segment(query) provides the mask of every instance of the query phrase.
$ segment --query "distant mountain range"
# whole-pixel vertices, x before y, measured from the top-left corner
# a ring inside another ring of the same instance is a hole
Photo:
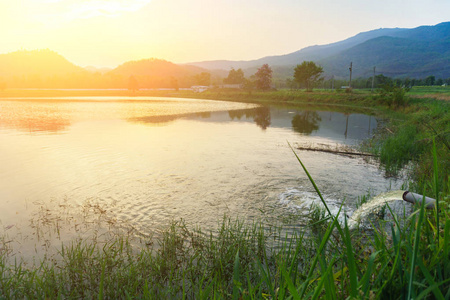
[[[310,46],[286,55],[270,56],[248,61],[231,61],[223,60],[196,62],[185,64],[175,64],[161,59],[148,59],[127,62],[113,69],[89,67],[82,68],[73,64],[57,53],[50,50],[20,51],[0,55],[0,80],[4,79],[10,86],[23,86],[30,82],[35,86],[50,86],[57,81],[59,86],[68,86],[77,85],[80,81],[85,86],[90,86],[97,80],[99,86],[108,86],[118,81],[120,86],[126,86],[125,79],[132,75],[139,77],[149,86],[168,86],[175,78],[182,87],[195,83],[195,76],[203,72],[210,72],[215,79],[226,77],[230,68],[243,69],[246,76],[253,75],[262,64],[269,64],[274,71],[273,76],[281,80],[292,77],[295,66],[306,60],[311,60],[323,66],[326,77],[334,76],[344,78],[348,77],[350,61],[353,63],[353,77],[372,77],[374,66],[377,73],[392,77],[401,77],[422,78],[431,75],[441,78],[450,78],[450,21],[432,26],[423,26],[411,29],[395,28],[374,30],[360,33],[342,41],[325,45]],[[75,73],[77,77],[77,84],[73,79]],[[123,79],[117,80],[117,75]],[[99,79],[98,73],[104,80]]]
[[[348,76],[350,62],[353,62],[353,76],[371,77],[375,66],[378,74],[382,73],[387,76],[398,77],[415,77],[419,78],[431,75],[444,78],[450,77],[450,21],[432,26],[423,26],[411,29],[396,28],[390,29],[379,29],[360,33],[350,38],[332,44],[311,46],[289,54],[276,56],[270,56],[248,61],[228,61],[224,60],[196,62],[188,64],[211,70],[238,68],[246,70],[254,69],[268,63],[278,75],[292,76],[294,67],[304,61],[312,60],[323,66],[327,75]]]

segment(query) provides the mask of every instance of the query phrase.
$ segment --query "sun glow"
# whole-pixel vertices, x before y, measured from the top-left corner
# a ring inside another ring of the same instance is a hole
[[[52,26],[59,23],[68,22],[79,19],[84,19],[101,16],[117,17],[124,13],[137,11],[139,10],[152,1],[150,0],[99,0],[86,0],[82,1],[70,0],[45,0],[40,6],[37,13],[33,17],[44,24]]]
[[[435,0],[435,5],[424,8],[422,1],[414,0],[406,7],[398,1],[385,1],[390,6],[369,3],[365,1],[349,0],[351,5],[343,5],[339,2],[330,0],[318,1],[292,0],[269,1],[259,0],[218,0],[212,1],[196,0],[1,0],[0,5],[0,54],[21,50],[51,49],[79,66],[116,67],[124,62],[155,57],[177,63],[222,59],[229,60],[250,60],[266,56],[290,53],[307,46],[335,42],[349,37],[359,32],[382,27],[413,27],[422,24],[436,24],[440,21],[448,21],[449,0]],[[401,17],[394,12],[402,11]]]

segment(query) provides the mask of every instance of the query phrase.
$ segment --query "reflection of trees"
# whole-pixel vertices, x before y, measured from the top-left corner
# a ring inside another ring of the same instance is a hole
[[[70,116],[56,108],[48,106],[38,107],[28,102],[16,101],[18,102],[0,102],[0,127],[13,128],[19,130],[23,130],[31,132],[49,132],[54,133],[66,130],[71,124],[71,120]]]
[[[270,110],[268,107],[259,107],[255,109],[255,115],[254,120],[256,124],[264,130],[268,127],[269,127],[271,123],[271,119]]]
[[[207,119],[211,118],[211,112],[199,112],[201,113],[196,113],[195,115],[200,118],[205,119]]]
[[[232,120],[236,119],[241,120],[241,119],[244,115],[246,118],[250,118],[250,117],[254,118],[255,114],[255,109],[251,108],[253,109],[248,109],[232,110],[228,111],[229,116],[231,119]]]
[[[268,127],[269,127],[271,123],[271,119],[270,110],[268,107],[257,107],[257,108],[237,110],[234,110],[228,111],[229,116],[232,120],[236,119],[241,120],[241,118],[245,116],[245,118],[253,118],[254,122],[260,127],[264,130]]]
[[[291,121],[294,131],[304,134],[310,134],[314,131],[318,130],[319,128],[319,124],[318,124],[321,120],[321,118],[316,111],[304,111],[300,114],[296,114]]]

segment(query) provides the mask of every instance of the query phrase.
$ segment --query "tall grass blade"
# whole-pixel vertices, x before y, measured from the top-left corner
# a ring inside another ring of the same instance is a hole
[[[443,257],[450,257],[450,220],[449,218],[446,222],[444,230],[444,234],[443,249]]]
[[[287,286],[288,288],[293,298],[293,299],[300,300],[301,298],[291,279],[289,274],[287,273],[285,268],[282,268],[282,272],[285,282],[286,280]]]
[[[444,300],[444,296],[443,295],[439,289],[434,280],[432,276],[429,272],[427,268],[424,266],[423,262],[419,259],[417,262],[428,283],[430,287],[435,287],[429,290],[433,292],[433,293],[436,298],[437,299]]]
[[[329,227],[327,229],[321,241],[321,243],[319,247],[318,252],[314,258],[309,271],[306,279],[302,286],[302,287],[300,294],[301,299],[304,295],[308,286],[309,282],[312,278],[312,276],[317,265],[320,254],[324,249],[329,239],[334,228],[338,222],[336,217]],[[343,206],[341,206],[338,212],[337,216],[340,214],[342,207]]]
[[[328,266],[326,270],[322,276],[319,282],[314,291],[314,293],[311,299],[318,299],[321,294],[323,286],[326,280],[331,272],[333,266],[335,262],[335,260],[333,259]]]
[[[363,295],[364,300],[367,296],[369,289],[370,278],[371,278],[373,270],[374,263],[377,256],[380,251],[378,251],[376,252],[371,254],[371,255],[369,259],[367,268],[365,273],[361,280],[362,290],[364,297]]]
[[[239,296],[239,287],[240,269],[239,252],[239,248],[236,254],[234,262],[233,275],[233,300],[237,300]]]
[[[411,299],[413,295],[414,291],[413,290],[414,272],[416,264],[417,257],[420,241],[420,235],[422,223],[424,218],[425,210],[425,191],[424,194],[421,204],[419,218],[417,222],[414,240],[414,247],[412,255],[411,262],[410,276],[408,284],[408,295],[407,299]]]
[[[257,260],[257,263],[261,272],[262,273],[264,282],[266,283],[269,289],[269,292],[272,297],[272,299],[276,299],[275,292],[275,290],[273,286],[273,282],[271,277],[270,276],[270,270],[268,270],[267,274],[266,272],[264,269],[264,268],[259,260]]]
[[[321,277],[325,277],[325,293],[326,299],[328,299],[332,300],[336,299],[336,291],[334,279],[332,274],[331,273],[327,273],[326,270],[330,267],[329,263],[327,266],[327,263],[325,259],[325,255],[322,253],[318,253],[319,259],[319,263],[323,276]]]
[[[335,218],[332,213],[320,192],[316,184],[304,165],[297,154],[294,150],[290,143],[288,142],[289,147],[290,147],[298,161],[301,165],[305,173],[309,179],[312,184],[322,203],[326,209],[330,217],[334,219]]]
[[[100,285],[99,290],[98,299],[101,300],[103,299],[104,280],[105,274],[105,266],[106,262],[104,260],[102,264],[102,269],[100,281]]]
[[[429,287],[420,293],[415,299],[416,300],[418,300],[426,297],[429,296],[430,291],[435,290],[439,290],[439,286],[444,284],[450,282],[450,279],[448,279],[439,283],[435,283],[435,284]],[[444,299],[449,299],[447,298],[441,298]]]
[[[433,138],[433,150],[432,148],[433,158],[434,170],[433,174],[434,188],[436,203],[435,205],[436,209],[436,226],[439,233],[440,228],[439,211],[439,190],[438,171],[437,152],[436,147],[435,138]],[[439,235],[437,235],[437,236],[439,240]]]
[[[350,279],[350,296],[356,298],[357,294],[357,290],[358,282],[356,271],[356,266],[355,259],[352,246],[352,242],[347,222],[347,218],[345,218],[345,222],[344,233],[345,233],[344,240],[346,246],[347,254],[347,263]]]

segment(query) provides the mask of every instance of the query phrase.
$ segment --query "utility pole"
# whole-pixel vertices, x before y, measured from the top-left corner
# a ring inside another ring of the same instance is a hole
[[[333,92],[334,89],[334,75],[332,75],[332,85],[331,88]]]
[[[376,68],[374,65],[373,72],[372,83],[372,87],[371,92],[373,92],[374,86],[375,76],[375,72]]]
[[[350,73],[349,87],[351,90],[351,86],[352,74],[352,63],[351,61],[349,69]]]

